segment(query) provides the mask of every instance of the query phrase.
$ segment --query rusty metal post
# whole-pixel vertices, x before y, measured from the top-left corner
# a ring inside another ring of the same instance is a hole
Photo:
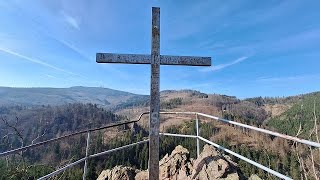
[[[149,122],[150,126],[149,135],[149,179],[155,180],[159,180],[159,130],[160,122],[159,118],[160,104],[160,89],[159,85],[160,65],[160,8],[156,7],[152,7],[152,33],[151,66],[151,89],[150,96],[151,94],[150,109],[150,117]]]
[[[199,158],[200,152],[199,137],[200,136],[199,133],[199,123],[198,114],[196,114],[196,133],[197,139],[196,137],[197,151],[197,158]]]
[[[87,179],[86,178],[87,172],[87,167],[88,161],[87,163],[89,154],[90,139],[90,131],[88,131],[87,135],[86,154],[85,159],[86,157],[84,167],[83,177],[83,180]]]

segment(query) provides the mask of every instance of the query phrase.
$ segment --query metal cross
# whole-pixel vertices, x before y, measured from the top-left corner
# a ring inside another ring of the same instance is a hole
[[[138,64],[151,64],[151,87],[150,91],[151,97],[150,105],[149,134],[149,179],[153,179],[158,180],[159,178],[159,129],[160,123],[159,119],[160,103],[159,81],[160,69],[160,65],[178,65],[201,66],[211,66],[211,57],[202,57],[180,56],[174,56],[160,55],[160,7],[152,7],[152,34],[151,55],[133,54],[125,54],[103,53],[96,53],[96,59],[97,63],[115,63]]]

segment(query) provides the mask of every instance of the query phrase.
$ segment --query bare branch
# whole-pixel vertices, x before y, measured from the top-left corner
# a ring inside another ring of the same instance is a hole
[[[314,133],[318,142],[319,142],[318,134],[317,131],[318,131],[317,128],[317,124],[316,109],[316,104],[314,99],[314,108],[313,112],[314,116],[314,126],[311,132],[310,131],[309,139],[312,140],[312,137],[313,133]],[[316,173],[314,158],[312,149],[309,145],[311,162],[311,163],[313,171],[314,176],[316,180],[318,180],[317,171]]]
[[[45,134],[47,129],[44,130],[42,135],[38,134],[38,136],[34,139],[32,140],[31,144],[35,143],[33,142],[35,141],[41,137],[43,137]]]
[[[313,154],[312,148],[309,146],[310,151],[311,155],[310,153],[311,157],[311,160],[313,172],[314,176],[316,180],[320,180],[319,179],[317,175],[317,172],[316,172],[314,159]]]
[[[302,172],[301,176],[303,175],[306,180],[308,179],[307,174],[307,172],[305,168],[303,160],[300,156],[298,146],[299,146],[297,142],[294,142],[292,146],[292,149],[296,152],[296,156],[297,156],[300,167],[301,170],[302,168]],[[300,121],[299,124],[299,128],[297,133],[295,137],[297,137],[303,132],[302,130],[302,126]]]
[[[6,126],[12,129],[16,135],[20,138],[21,143],[21,147],[22,145],[23,147],[24,139],[21,133],[21,129],[20,131],[17,127],[18,119],[16,116],[16,121],[15,125],[11,125],[8,121],[7,119],[2,117],[1,120],[4,122],[5,126]]]
[[[316,103],[314,99],[314,112],[313,110],[314,116],[314,122],[315,134],[317,142],[320,143],[319,137],[318,134],[317,120],[316,111]],[[319,149],[319,158],[320,156],[320,147]]]

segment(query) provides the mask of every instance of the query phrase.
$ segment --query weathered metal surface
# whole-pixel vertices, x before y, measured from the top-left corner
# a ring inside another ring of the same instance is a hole
[[[159,130],[160,122],[159,118],[160,106],[160,87],[159,83],[160,83],[159,79],[160,73],[160,8],[152,7],[152,42],[151,47],[152,45],[151,52],[151,84],[150,95],[151,93],[150,102],[150,110],[149,127],[150,125],[149,134],[149,179],[159,180]]]
[[[135,64],[150,64],[151,62],[151,57],[150,55],[138,54],[124,54],[104,53],[97,53],[96,56],[96,62],[101,63],[114,63]],[[178,56],[160,55],[160,64],[163,65],[176,65],[197,66],[211,66],[211,57],[206,57],[186,56]]]

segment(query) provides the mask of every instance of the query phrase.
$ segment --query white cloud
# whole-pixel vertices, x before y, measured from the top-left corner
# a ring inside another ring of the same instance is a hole
[[[280,82],[297,81],[303,81],[316,79],[320,79],[320,74],[313,74],[309,75],[298,75],[294,76],[280,77],[261,77],[257,79],[257,82],[272,82],[272,83],[276,82]]]
[[[21,54],[17,52],[15,52],[9,49],[0,47],[0,51],[4,52],[11,55],[15,56],[28,61],[34,63],[47,67],[48,67],[55,70],[63,72],[69,74],[79,76],[79,75],[74,73],[61,68],[55,66],[42,61],[38,59],[26,56]]]
[[[49,74],[45,74],[46,77],[51,78],[57,79],[58,78],[54,76]]]
[[[61,15],[62,14],[64,19],[69,25],[78,30],[80,30],[79,23],[75,18],[67,14],[63,11],[62,11]]]
[[[213,71],[217,71],[225,68],[239,63],[249,58],[248,56],[242,56],[244,57],[240,57],[233,61],[229,63],[222,64],[214,66],[204,69],[203,69],[200,71],[206,72]]]
[[[53,37],[54,39],[61,43],[68,48],[72,50],[85,59],[89,61],[93,60],[91,59],[93,58],[90,58],[86,55],[79,49],[72,44],[67,42],[68,41],[58,39]]]

